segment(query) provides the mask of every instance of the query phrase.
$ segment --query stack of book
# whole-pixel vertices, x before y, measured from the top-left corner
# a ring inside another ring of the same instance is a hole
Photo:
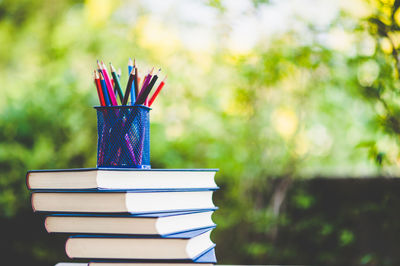
[[[69,258],[90,260],[89,265],[107,266],[112,265],[136,265],[145,263],[149,266],[165,264],[189,265],[199,263],[216,264],[215,245],[210,238],[210,233],[215,227],[211,217],[216,208],[212,200],[213,192],[218,188],[214,180],[216,169],[154,169],[150,170],[128,169],[93,168],[95,169],[46,170],[28,171],[27,176],[27,186],[32,192],[31,199],[33,211],[45,214],[45,228],[50,233],[65,233],[70,235],[65,244],[66,253]]]

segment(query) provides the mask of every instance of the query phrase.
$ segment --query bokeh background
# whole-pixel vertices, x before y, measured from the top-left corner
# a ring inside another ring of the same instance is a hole
[[[151,110],[151,162],[153,168],[220,168],[216,178],[221,190],[216,193],[213,201],[221,208],[212,216],[218,226],[213,235],[219,262],[225,264],[309,264],[400,265],[399,227],[400,185],[395,177],[399,174],[400,99],[399,94],[400,0],[290,0],[192,1],[174,0],[160,1],[62,0],[56,1],[0,0],[0,255],[10,265],[53,265],[59,261],[67,261],[63,247],[66,237],[48,235],[39,216],[32,213],[25,177],[27,170],[40,169],[94,167],[96,163],[96,115],[93,107],[99,103],[91,75],[98,58],[122,68],[122,81],[126,82],[128,57],[135,58],[142,72],[158,65],[168,77],[167,84]]]

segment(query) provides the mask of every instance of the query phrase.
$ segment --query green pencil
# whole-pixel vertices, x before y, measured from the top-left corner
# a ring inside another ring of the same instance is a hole
[[[118,95],[120,99],[121,105],[123,101],[123,94],[120,83],[118,76],[118,75],[115,69],[110,62],[111,73],[113,77],[115,85],[117,89]]]

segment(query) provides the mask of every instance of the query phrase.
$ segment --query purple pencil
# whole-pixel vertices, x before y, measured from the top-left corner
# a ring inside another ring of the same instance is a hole
[[[144,126],[143,128],[141,140],[140,146],[139,157],[139,163],[141,166],[142,162],[142,157],[144,146],[144,141],[146,132],[146,128]]]
[[[137,165],[136,156],[135,158],[134,150],[129,137],[128,134],[125,134],[125,138],[124,136],[126,142],[127,148],[128,146],[129,153],[135,165]]]

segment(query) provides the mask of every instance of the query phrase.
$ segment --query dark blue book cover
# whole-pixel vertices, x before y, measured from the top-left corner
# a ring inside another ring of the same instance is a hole
[[[215,228],[217,226],[212,226],[212,227],[197,229],[178,233],[166,235],[167,236],[147,236],[139,235],[135,236],[127,235],[116,235],[112,234],[112,235],[86,234],[83,234],[70,236],[70,238],[160,238],[181,239],[190,239],[194,237],[198,236],[211,230]]]
[[[148,262],[185,262],[208,263],[216,263],[215,251],[214,250],[215,244],[213,244],[192,258],[144,258],[136,259],[132,258],[128,259],[103,258],[99,258],[93,261],[100,262]],[[168,246],[168,239],[179,239],[188,240],[194,238],[211,231],[214,227],[212,228],[199,229],[181,233],[173,234],[166,236],[162,237],[152,236],[128,236],[106,235],[75,235],[70,237],[69,239],[80,239],[84,238],[95,239],[95,238],[102,239],[165,239],[167,240],[164,245]],[[66,245],[66,250],[69,257],[71,258],[77,259],[73,255],[71,257],[68,251],[67,244]],[[85,258],[85,255],[79,258],[81,259]],[[129,242],[125,243],[128,244]]]
[[[216,208],[218,207],[202,210],[191,210],[172,212],[157,213],[135,214],[118,214],[112,213],[114,214],[98,213],[54,213],[48,214],[45,216],[72,217],[103,217],[134,218],[157,218],[166,217],[196,213],[212,211],[214,211],[219,208]]]
[[[117,192],[129,190],[134,191],[146,190],[151,191],[178,191],[182,190],[189,191],[201,189],[207,190],[210,189],[214,190],[218,188],[214,180],[214,176],[218,169],[147,169],[125,168],[89,168],[85,169],[66,169],[44,170],[32,170],[27,172],[26,177],[26,185],[29,190],[38,191],[55,191],[59,192],[66,191],[82,191],[86,192],[93,191],[104,191]]]
[[[97,260],[93,260],[90,262],[102,262],[123,263],[127,263],[131,262],[140,263],[140,262],[145,263],[152,263],[150,262],[158,263],[162,262],[169,263],[177,262],[178,263],[185,263],[183,262],[192,263],[210,263],[214,264],[218,262],[217,261],[215,251],[215,245],[209,249],[200,254],[191,260],[185,260],[167,259],[169,260],[161,259],[157,259],[143,260],[139,259],[119,260],[111,260],[105,259]]]

